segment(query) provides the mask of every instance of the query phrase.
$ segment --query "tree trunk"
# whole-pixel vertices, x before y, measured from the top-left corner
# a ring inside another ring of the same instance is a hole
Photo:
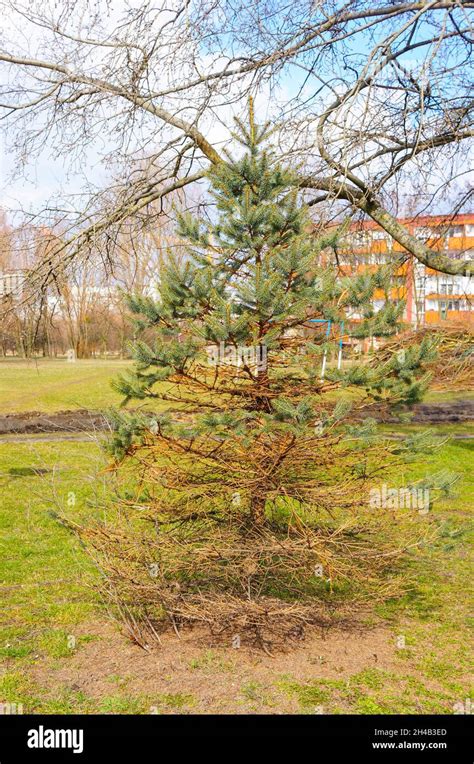
[[[252,525],[256,526],[261,527],[265,524],[265,505],[266,501],[265,496],[256,495],[252,497],[250,506],[251,512],[251,517]]]

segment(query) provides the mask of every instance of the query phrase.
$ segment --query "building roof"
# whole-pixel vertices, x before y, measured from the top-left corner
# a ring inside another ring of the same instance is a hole
[[[474,213],[465,213],[456,215],[423,215],[401,218],[397,218],[398,222],[408,227],[431,226],[474,224]],[[379,229],[382,227],[373,220],[361,220],[352,222],[349,230],[362,229]]]

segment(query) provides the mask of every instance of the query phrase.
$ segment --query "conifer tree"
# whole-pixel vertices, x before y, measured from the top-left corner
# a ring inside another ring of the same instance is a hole
[[[272,130],[255,122],[251,106],[248,125],[237,120],[233,138],[240,149],[208,173],[212,206],[206,220],[177,212],[177,228],[186,256],[170,253],[159,277],[157,297],[129,296],[130,308],[149,340],[141,339],[134,344],[135,371],[121,376],[116,385],[126,401],[145,402],[148,408],[110,413],[113,435],[110,446],[118,470],[127,464],[136,478],[135,489],[122,496],[121,519],[115,528],[86,530],[107,577],[109,593],[138,633],[156,634],[166,619],[175,625],[203,622],[222,633],[248,632],[265,646],[275,633],[290,636],[321,617],[324,602],[351,602],[368,584],[390,593],[393,580],[386,569],[403,549],[415,543],[416,523],[368,507],[368,493],[388,468],[424,445],[415,437],[408,444],[378,439],[374,420],[365,414],[374,403],[394,406],[419,401],[427,382],[422,365],[432,352],[427,341],[381,363],[353,362],[338,370],[335,361],[339,337],[324,329],[345,323],[356,337],[388,336],[397,331],[404,305],[390,300],[390,268],[385,266],[370,274],[343,276],[323,256],[338,234],[315,238],[307,206],[301,200],[296,173],[281,164],[269,146]],[[385,290],[386,302],[377,312],[373,306],[374,289]],[[328,360],[323,379],[321,371],[324,353]]]

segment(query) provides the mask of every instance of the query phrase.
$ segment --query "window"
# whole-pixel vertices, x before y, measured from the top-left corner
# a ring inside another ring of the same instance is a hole
[[[352,242],[354,246],[360,247],[361,246],[368,245],[370,242],[370,237],[368,231],[359,231],[354,233]]]
[[[415,233],[416,237],[417,238],[423,241],[425,241],[433,237],[433,233],[431,229],[428,227],[424,227],[420,226],[415,229]]]
[[[448,232],[448,236],[451,237],[459,237],[463,236],[463,226],[461,225],[453,225],[449,227]]]
[[[466,224],[465,228],[466,230],[466,236],[473,237],[474,237],[474,224]]]
[[[373,239],[376,240],[385,240],[386,238],[386,233],[383,231],[379,230],[375,230],[374,232],[373,230]]]
[[[440,294],[447,295],[452,295],[453,293],[454,286],[452,283],[446,282],[442,282],[440,285]]]
[[[446,320],[447,316],[447,305],[445,301],[440,301],[439,304],[439,313],[440,317],[442,320]]]
[[[23,282],[23,278],[21,274],[5,274],[0,276],[0,296],[4,297],[12,295],[13,296],[18,296],[21,294]]]

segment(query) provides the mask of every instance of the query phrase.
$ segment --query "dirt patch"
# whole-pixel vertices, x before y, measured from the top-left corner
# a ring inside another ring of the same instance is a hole
[[[387,671],[396,670],[396,639],[389,629],[380,627],[359,631],[342,631],[332,630],[324,635],[313,634],[289,653],[280,653],[272,657],[245,648],[219,647],[210,649],[208,639],[194,630],[179,637],[173,634],[164,634],[162,645],[149,653],[129,641],[113,623],[94,623],[81,627],[81,634],[95,636],[94,640],[80,646],[77,653],[52,665],[46,659],[38,661],[32,669],[32,677],[43,687],[52,689],[62,686],[97,699],[113,695],[118,686],[127,694],[161,698],[190,697],[188,711],[200,713],[293,713],[301,711],[297,699],[284,689],[285,680],[305,684],[317,680],[345,680],[364,669],[375,668]],[[159,708],[161,713],[176,713],[176,708]]]
[[[424,403],[416,404],[411,410],[413,413],[412,423],[446,424],[451,423],[464,422],[474,420],[474,400],[469,399],[435,403]],[[395,417],[386,417],[382,420],[390,423],[398,421]]]
[[[62,411],[49,414],[34,412],[0,415],[0,435],[7,434],[48,433],[61,432],[66,433],[80,432],[103,431],[108,429],[108,425],[104,417],[100,412],[83,409],[69,411]],[[428,404],[424,403],[415,405],[412,410],[413,415],[412,422],[427,424],[445,424],[470,421],[474,420],[474,400],[455,400],[457,401],[434,403]],[[398,418],[384,416],[374,408],[369,414],[375,418],[388,423],[398,423]],[[176,413],[176,419],[183,418],[183,414]]]
[[[108,428],[107,422],[101,413],[87,410],[78,410],[74,411],[64,411],[48,414],[37,412],[27,412],[19,414],[12,414],[0,415],[0,434],[17,434],[63,432],[90,432],[96,430],[104,430]]]

